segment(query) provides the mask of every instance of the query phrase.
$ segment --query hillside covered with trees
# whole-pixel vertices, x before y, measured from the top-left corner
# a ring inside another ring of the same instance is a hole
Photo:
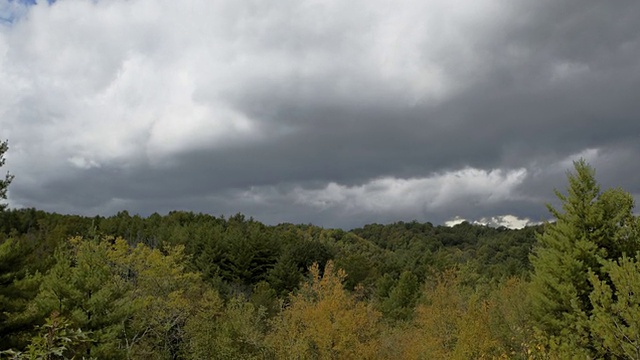
[[[387,225],[373,224],[349,231],[306,225],[282,224],[271,227],[239,214],[227,218],[188,212],[143,217],[123,211],[111,217],[63,215],[31,209],[2,209],[0,219],[0,357],[14,359],[481,359],[560,359],[569,358],[640,359],[640,233],[632,196],[619,189],[600,190],[593,169],[580,160],[568,177],[567,191],[557,193],[563,207],[549,209],[556,222],[515,230],[462,223],[453,227],[414,222],[400,222]],[[5,197],[10,176],[0,184],[0,196]]]

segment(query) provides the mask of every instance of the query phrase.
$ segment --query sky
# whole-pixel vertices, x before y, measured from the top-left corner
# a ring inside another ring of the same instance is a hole
[[[596,177],[603,187],[621,187],[640,199],[640,2],[633,0],[484,0],[464,1],[436,0],[273,0],[251,1],[219,0],[0,0],[0,138],[10,141],[4,170],[16,176],[9,189],[9,207],[31,207],[61,213],[108,216],[123,210],[142,215],[182,210],[221,215],[242,213],[269,224],[304,223],[349,229],[367,224],[414,220],[442,224],[463,220],[517,226],[550,219],[545,203],[555,203],[553,190],[566,188],[566,174],[575,159],[585,158],[596,170]]]

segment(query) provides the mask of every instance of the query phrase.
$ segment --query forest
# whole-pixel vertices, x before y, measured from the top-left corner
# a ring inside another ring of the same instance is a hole
[[[552,222],[517,230],[464,223],[451,227],[415,222],[372,224],[348,231],[295,224],[269,226],[240,214],[226,217],[179,211],[142,217],[123,211],[111,217],[64,215],[32,209],[1,209],[0,214],[0,358],[13,359],[571,359],[640,359],[640,221],[634,214],[634,197],[620,189],[601,189],[595,178],[595,170],[581,159],[567,175],[567,189],[555,192],[563,206],[549,209]],[[0,182],[0,196],[5,199],[11,176]]]

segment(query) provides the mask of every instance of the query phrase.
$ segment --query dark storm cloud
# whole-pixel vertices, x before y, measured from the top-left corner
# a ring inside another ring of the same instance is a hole
[[[243,212],[269,222],[312,222],[327,226],[351,227],[365,223],[415,219],[440,223],[457,216],[475,219],[511,214],[541,222],[548,216],[543,204],[552,200],[553,188],[563,188],[571,160],[583,156],[595,166],[604,186],[620,186],[639,195],[640,115],[640,4],[634,1],[610,2],[588,1],[485,1],[454,5],[446,1],[354,4],[301,2],[260,4],[259,8],[220,1],[209,4],[195,0],[182,4],[141,0],[108,4],[72,1],[34,7],[32,16],[0,33],[0,50],[6,51],[0,75],[10,81],[0,85],[2,126],[13,145],[8,164],[17,177],[10,194],[13,206],[34,206],[54,211],[108,214],[124,208],[144,214],[180,209],[218,213]],[[47,62],[42,59],[59,51],[60,46],[75,57]],[[79,14],[95,19],[93,26],[68,20]],[[108,54],[103,60],[91,45],[92,35]],[[106,11],[122,15],[103,22],[97,14]],[[87,31],[87,36],[64,37],[77,30]],[[120,28],[111,36],[103,33],[115,25]],[[52,26],[61,28],[54,34],[44,32]],[[152,16],[136,16],[133,8]],[[162,13],[174,14],[164,23]]]

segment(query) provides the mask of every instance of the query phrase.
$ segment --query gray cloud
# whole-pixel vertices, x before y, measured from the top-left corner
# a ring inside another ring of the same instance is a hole
[[[0,27],[0,125],[11,146],[7,166],[17,177],[10,190],[10,205],[84,214],[110,214],[125,208],[143,214],[181,209],[221,214],[244,212],[266,222],[310,222],[328,226],[353,227],[364,223],[415,219],[442,223],[457,216],[470,219],[499,219],[508,214],[540,221],[547,218],[544,202],[553,201],[552,189],[564,187],[564,176],[573,159],[585,156],[597,169],[604,186],[620,186],[639,195],[640,109],[636,97],[640,90],[640,5],[633,1],[606,3],[595,1],[478,1],[456,4],[446,0],[386,2],[380,1],[277,1],[256,3],[152,0],[112,1],[63,0],[20,10],[20,19]]]

